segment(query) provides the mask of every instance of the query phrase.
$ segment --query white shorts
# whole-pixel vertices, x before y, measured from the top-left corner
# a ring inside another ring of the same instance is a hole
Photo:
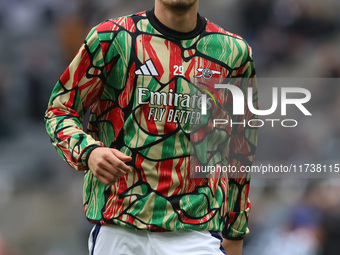
[[[191,230],[167,232],[153,232],[146,230],[133,230],[113,225],[95,225],[92,230],[89,239],[89,254],[93,255],[173,255],[221,255],[226,254],[221,245],[222,238],[217,233],[206,231]]]

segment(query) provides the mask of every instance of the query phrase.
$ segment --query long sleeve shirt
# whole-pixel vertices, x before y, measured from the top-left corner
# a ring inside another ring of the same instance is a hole
[[[244,115],[232,115],[232,95],[225,90],[204,86],[212,82],[221,83],[227,79],[236,79],[235,85],[243,91],[247,100],[247,88],[253,88],[252,102],[257,106],[257,92],[254,67],[251,49],[241,37],[228,32],[199,15],[196,28],[191,33],[180,33],[166,27],[155,17],[153,9],[136,14],[105,21],[92,29],[72,62],[63,74],[53,90],[45,116],[46,128],[53,144],[63,159],[75,169],[84,171],[83,201],[86,217],[91,223],[112,224],[135,229],[147,229],[153,231],[169,231],[189,229],[200,229],[222,232],[224,237],[231,239],[242,239],[248,232],[247,224],[250,207],[248,195],[250,179],[247,175],[229,174],[228,178],[205,178],[192,176],[193,164],[202,164],[202,156],[208,164],[212,154],[214,164],[232,165],[237,167],[251,165],[254,158],[257,141],[257,129],[247,125],[231,125],[232,121],[244,124],[254,116],[246,106]],[[87,161],[91,151],[99,146],[115,148],[132,157],[130,164],[134,171],[123,176],[112,186],[106,186],[98,181],[88,168]],[[224,112],[214,111],[213,115],[228,120],[222,128],[214,128],[210,116],[201,114],[202,102],[201,97],[203,93],[210,95],[207,106],[219,106]],[[84,115],[89,109],[90,115],[86,133],[82,125]],[[214,147],[221,148],[221,153],[214,153]]]

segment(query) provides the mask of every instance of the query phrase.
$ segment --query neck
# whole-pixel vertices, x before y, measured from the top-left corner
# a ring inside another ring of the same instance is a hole
[[[196,28],[197,22],[198,2],[190,8],[186,10],[180,10],[174,9],[164,5],[161,1],[155,1],[155,15],[160,22],[164,25],[171,29],[176,31],[185,33],[190,32]]]

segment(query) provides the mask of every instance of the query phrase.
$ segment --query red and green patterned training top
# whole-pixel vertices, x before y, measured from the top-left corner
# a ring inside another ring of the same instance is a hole
[[[158,21],[152,10],[140,13],[104,22],[92,29],[76,56],[59,80],[52,93],[45,119],[47,131],[59,154],[76,170],[85,170],[83,203],[87,219],[92,223],[112,224],[135,229],[148,229],[152,231],[161,231],[191,229],[198,229],[222,232],[224,237],[231,239],[240,239],[248,233],[247,225],[250,203],[248,198],[249,188],[249,178],[190,178],[190,126],[200,118],[196,94],[190,94],[194,85],[190,82],[194,78],[206,81],[212,78],[221,82],[226,78],[234,77],[247,78],[256,77],[250,48],[242,38],[226,31],[198,15],[197,27],[191,33],[180,33],[166,27]],[[118,149],[134,158],[130,164],[134,171],[120,178],[115,185],[106,187],[96,179],[87,167],[87,159],[90,152],[99,145]],[[217,139],[227,144],[226,154],[221,156],[221,161],[238,166],[251,164],[254,158],[257,139],[257,130],[240,125],[236,128],[232,128],[228,125],[224,134]],[[241,82],[237,85],[245,92],[247,87],[252,86],[254,92],[253,103],[257,104],[257,91],[255,82]],[[231,110],[232,100],[219,90],[219,100]],[[253,117],[247,109],[244,116],[233,116],[228,113],[225,118],[240,121]],[[83,116],[90,109],[89,124],[85,133],[82,127]],[[196,145],[201,142],[208,140],[195,136]],[[206,128],[211,129],[211,121]]]

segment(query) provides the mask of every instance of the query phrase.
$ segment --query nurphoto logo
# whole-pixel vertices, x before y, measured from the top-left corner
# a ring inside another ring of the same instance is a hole
[[[274,87],[272,89],[272,103],[270,108],[261,110],[254,107],[253,102],[253,87],[247,87],[247,96],[246,100],[243,92],[238,86],[230,84],[215,84],[214,89],[227,89],[232,95],[233,102],[232,115],[245,115],[245,103],[251,113],[258,116],[270,116],[278,110],[279,106],[279,98],[280,100],[280,116],[287,116],[287,105],[293,105],[306,116],[312,116],[311,112],[304,105],[311,100],[311,93],[308,89],[299,87],[280,87],[282,88]],[[271,124],[271,127],[275,127],[275,123],[280,123],[282,127],[295,127],[298,125],[298,121],[294,119],[280,119],[272,118],[260,119],[256,118],[241,122],[233,122],[230,120],[232,126],[235,125],[240,125],[254,127],[262,127],[267,123]],[[209,94],[202,94],[202,98],[201,115],[207,115],[207,110],[211,104],[208,100],[212,99],[217,106],[217,101],[221,101],[221,99],[215,100],[210,92]],[[213,126],[221,125],[225,125],[229,123],[229,120],[225,119],[213,119]]]

